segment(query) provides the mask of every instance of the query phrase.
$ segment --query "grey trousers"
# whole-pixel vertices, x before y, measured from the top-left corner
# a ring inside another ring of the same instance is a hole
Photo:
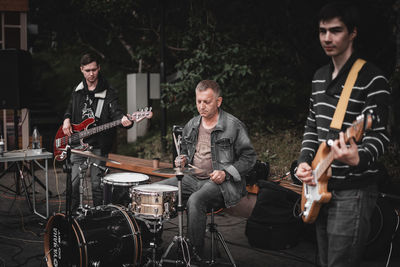
[[[219,185],[208,179],[202,180],[190,175],[184,175],[182,182],[182,192],[183,198],[187,199],[186,207],[187,209],[187,237],[198,253],[201,255],[203,251],[207,217],[207,214],[212,208],[217,209],[224,207],[224,200]],[[178,186],[178,179],[175,177],[167,179],[157,183],[175,186]]]
[[[377,194],[377,187],[374,185],[361,189],[332,191],[332,200],[327,204],[323,205],[316,222],[316,230],[318,246],[319,258],[321,266],[350,267],[360,266],[365,248],[370,228],[370,220],[376,204]]]

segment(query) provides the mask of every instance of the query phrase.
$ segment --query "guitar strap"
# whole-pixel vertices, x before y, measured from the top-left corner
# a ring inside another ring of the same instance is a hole
[[[107,90],[105,90],[100,93],[96,93],[95,96],[98,100],[95,115],[95,117],[99,119],[101,115],[104,103],[105,95],[106,97]]]
[[[357,80],[358,74],[360,70],[366,62],[365,60],[361,59],[357,59],[354,63],[349,73],[345,82],[344,87],[341,94],[332,120],[330,126],[329,138],[327,138],[328,146],[332,140],[332,136],[331,132],[332,130],[337,133],[340,132],[344,118],[347,108],[349,99],[354,85],[356,80]]]

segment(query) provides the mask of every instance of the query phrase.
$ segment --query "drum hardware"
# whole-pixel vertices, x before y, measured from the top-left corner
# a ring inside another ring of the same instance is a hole
[[[61,223],[68,225],[72,225],[72,220],[73,222],[72,215],[71,207],[72,201],[72,180],[71,176],[72,168],[72,164],[70,159],[71,153],[71,146],[67,145],[64,152],[62,152],[66,154],[66,159],[63,165],[63,170],[66,174],[66,216],[63,218]],[[71,265],[70,259],[72,258],[72,252],[70,248],[65,251],[66,261],[66,267]],[[70,245],[72,238],[72,230],[69,226],[66,235],[66,242]],[[49,262],[48,260],[50,256],[50,251],[46,251],[46,246],[45,251],[47,256],[45,261]],[[58,252],[59,246],[57,246],[52,250],[56,249],[58,255],[62,253],[59,250]],[[57,233],[54,234],[57,235]]]
[[[178,169],[176,175],[178,182],[178,204],[177,208],[178,218],[178,235],[174,236],[173,239],[160,259],[159,266],[162,266],[164,262],[168,263],[172,263],[178,265],[183,265],[187,266],[190,262],[190,248],[191,248],[195,257],[200,258],[196,253],[195,248],[190,244],[190,240],[183,235],[183,214],[184,208],[182,204],[182,180],[184,176],[184,173],[179,171],[180,168],[174,168]],[[174,245],[176,246],[178,253],[178,257],[181,253],[183,260],[177,258],[176,260],[167,259],[168,254]]]
[[[157,234],[161,235],[163,233],[159,232],[162,230],[163,222],[162,218],[151,220],[140,217],[136,217],[138,221],[140,221],[144,223],[149,231],[152,235],[151,241],[148,244],[148,250],[150,254],[151,258],[149,256],[147,262],[142,266],[158,266],[157,255],[157,251],[161,250],[161,245],[159,245],[160,241],[159,243],[157,239]]]
[[[190,252],[189,247],[190,242],[189,239],[183,236],[183,214],[184,208],[182,202],[182,181],[185,174],[193,174],[205,172],[198,168],[183,168],[179,165],[178,168],[166,169],[159,169],[152,172],[161,173],[170,172],[167,174],[175,174],[177,178],[178,182],[178,203],[177,207],[178,219],[178,235],[174,236],[173,239],[160,259],[159,266],[162,266],[164,262],[171,263],[178,265],[190,265]],[[176,158],[180,157],[181,135],[179,135],[177,139],[174,130],[173,135],[177,156]],[[177,259],[175,260],[166,259],[171,249],[175,245],[177,249]],[[190,246],[192,248],[193,254],[195,257],[199,258],[193,246]],[[183,260],[183,262],[179,257],[181,251]]]
[[[90,207],[87,205],[83,206],[83,201],[84,189],[83,182],[88,168],[92,165],[99,169],[103,172],[103,176],[108,173],[109,169],[94,162],[90,162],[90,158],[95,159],[102,161],[109,161],[117,164],[121,164],[119,162],[111,160],[107,158],[96,155],[89,151],[84,151],[76,149],[71,149],[69,145],[64,149],[63,148],[63,153],[69,150],[69,156],[67,152],[67,158],[69,161],[69,163],[65,163],[65,165],[69,164],[72,170],[72,165],[70,161],[70,154],[72,153],[80,155],[87,158],[79,167],[79,176],[78,174],[79,182],[79,205],[77,209],[78,214],[86,214],[86,210]],[[72,180],[71,182],[71,203],[72,201]],[[71,205],[72,203],[68,204]]]
[[[89,150],[88,150],[70,149],[70,152],[76,154],[80,155],[84,157],[90,158],[97,159],[101,161],[109,162],[120,165],[121,163],[117,161],[104,157],[97,155],[91,152],[89,147]],[[62,153],[66,152],[67,148],[64,149],[59,149],[64,152]]]
[[[86,211],[83,206],[83,202],[84,190],[83,184],[84,178],[88,169],[90,165],[89,158],[85,158],[87,159],[79,166],[79,177],[78,175],[79,183],[79,205],[77,209],[78,213],[82,213]]]
[[[103,176],[109,171],[108,168],[99,165],[94,162],[91,162],[89,157],[87,157],[85,161],[80,164],[79,169],[79,177],[78,175],[79,181],[79,205],[77,209],[78,214],[86,213],[87,209],[90,208],[89,205],[83,205],[83,201],[84,191],[88,189],[84,187],[84,181],[86,174],[87,171],[92,165],[100,169],[103,174]]]

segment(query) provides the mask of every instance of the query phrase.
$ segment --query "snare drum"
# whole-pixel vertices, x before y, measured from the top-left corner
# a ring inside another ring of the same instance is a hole
[[[146,185],[142,185],[132,188],[131,187],[132,197],[132,204],[131,209],[134,214],[139,217],[147,218],[152,219],[157,219],[161,218],[168,219],[176,214],[176,208],[177,194],[178,188],[174,186],[158,184],[150,184]]]
[[[103,190],[104,204],[108,204],[110,203],[115,204],[119,204],[124,206],[128,206],[132,201],[130,197],[130,193],[129,189],[144,183],[149,180],[149,176],[139,173],[133,173],[124,172],[120,173],[113,173],[105,176],[102,180],[104,186]]]

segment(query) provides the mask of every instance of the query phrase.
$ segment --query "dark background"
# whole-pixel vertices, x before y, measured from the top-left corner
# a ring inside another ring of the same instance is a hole
[[[126,104],[126,74],[140,72],[160,72],[163,63],[167,82],[162,85],[163,102],[152,102],[156,112],[150,128],[160,131],[162,106],[167,108],[168,130],[174,124],[183,124],[194,112],[194,88],[201,79],[214,79],[220,84],[223,91],[223,108],[240,118],[253,133],[280,129],[301,128],[304,123],[308,105],[312,76],[316,69],[329,61],[320,47],[316,17],[319,9],[330,1],[312,0],[305,1],[291,0],[271,1],[251,0],[190,0],[152,0],[142,1],[120,0],[30,0],[29,23],[38,25],[38,34],[29,34],[29,48],[32,52],[32,59],[34,96],[40,96],[41,107],[49,112],[38,112],[32,115],[33,124],[46,120],[59,126],[72,89],[80,81],[79,60],[82,53],[88,51],[96,53],[102,60],[102,70],[112,85],[119,90],[122,104]],[[360,6],[363,21],[358,32],[357,50],[363,57],[379,66],[387,75],[393,90],[392,104],[399,102],[399,74],[396,65],[399,60],[398,40],[399,1],[389,0],[353,1]],[[397,154],[400,133],[399,108],[392,105],[390,132],[393,142],[393,148]],[[56,125],[41,128],[55,129]],[[175,78],[169,79],[172,74]]]

